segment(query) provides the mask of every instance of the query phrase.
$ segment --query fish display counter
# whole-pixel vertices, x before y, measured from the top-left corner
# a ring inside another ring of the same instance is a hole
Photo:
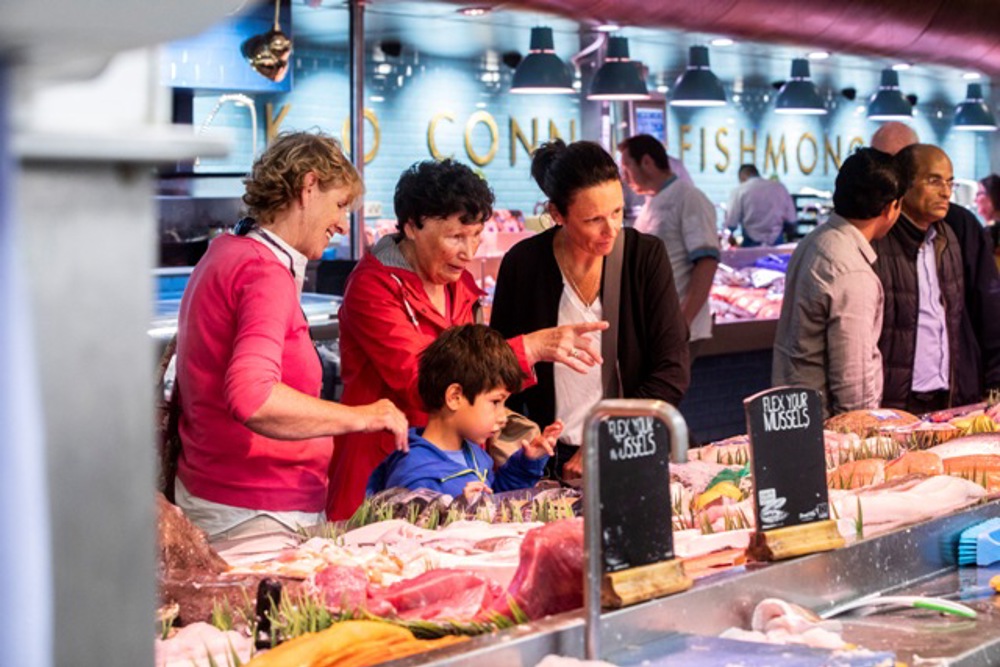
[[[699,342],[698,355],[692,364],[691,383],[681,409],[696,442],[709,442],[742,432],[745,428],[741,399],[770,387],[774,343],[784,290],[784,272],[795,245],[788,244],[776,247],[728,248],[722,252],[709,297],[709,303],[713,316],[712,338]]]
[[[1000,405],[980,405],[921,418],[890,410],[862,411],[827,421],[824,441],[830,514],[846,546],[777,562],[756,562],[748,546],[755,531],[748,440],[740,436],[689,451],[688,461],[670,464],[673,552],[694,584],[688,590],[600,615],[601,658],[616,665],[981,665],[1000,664],[1000,529],[1000,444]],[[580,659],[585,650],[583,523],[579,490],[549,484],[517,492],[456,498],[425,490],[391,489],[369,499],[349,522],[324,525],[298,535],[274,534],[210,546],[176,509],[161,501],[161,601],[165,640],[158,640],[158,666],[180,651],[185,634],[201,629],[178,664],[205,664],[205,645],[222,646],[224,661],[230,642],[252,667],[323,664],[466,665],[535,665],[551,654]],[[389,650],[380,625],[365,624],[374,620],[392,626],[401,652]],[[266,615],[272,637],[287,639],[274,651],[259,629]],[[352,642],[367,646],[364,660],[346,660]]]
[[[688,591],[602,615],[603,660],[614,665],[763,666],[937,665],[972,666],[1000,664],[1000,598],[988,581],[1000,573],[1000,567],[958,569],[956,556],[961,532],[972,524],[1000,516],[1000,501],[995,501],[835,550],[778,563],[745,565],[702,579]],[[482,665],[535,665],[550,654],[584,657],[584,614],[575,611],[488,637],[476,638],[461,647],[399,662],[394,666],[475,667]],[[788,626],[818,624],[836,617],[836,623],[829,623],[852,648],[838,652],[795,645],[779,646],[726,639],[732,628],[750,628],[764,602],[784,600],[805,611],[800,619],[792,619]],[[914,606],[896,599],[918,597],[957,601],[977,613],[974,618]]]

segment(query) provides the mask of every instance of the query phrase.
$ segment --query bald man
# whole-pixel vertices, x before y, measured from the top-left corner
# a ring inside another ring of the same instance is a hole
[[[954,232],[961,250],[964,286],[964,309],[960,335],[961,343],[967,353],[965,363],[956,370],[956,400],[964,403],[977,402],[994,389],[1000,389],[1000,276],[993,258],[993,243],[988,233],[979,223],[973,213],[964,207],[951,203],[943,222]],[[899,122],[889,122],[882,125],[872,137],[871,146],[893,155],[908,145],[919,143],[918,135],[910,126]]]
[[[871,147],[893,155],[909,145],[919,143],[919,138],[916,132],[909,126],[899,121],[892,121],[884,124],[872,135]]]

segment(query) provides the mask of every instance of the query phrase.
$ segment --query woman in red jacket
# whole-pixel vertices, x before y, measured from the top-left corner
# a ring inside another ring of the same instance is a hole
[[[359,405],[386,397],[403,410],[411,426],[425,426],[426,416],[417,391],[418,356],[445,328],[477,321],[481,292],[467,268],[477,250],[485,221],[491,216],[494,197],[487,183],[466,166],[450,160],[419,162],[403,173],[396,187],[394,202],[398,234],[382,238],[360,262],[350,277],[339,314],[344,405]],[[337,438],[330,470],[330,493],[327,509],[328,519],[348,519],[362,502],[370,473],[393,449],[392,438],[380,433],[351,433]],[[585,333],[606,328],[604,321],[574,326],[555,327],[519,336],[509,341],[530,383],[533,365],[540,361],[558,361],[581,373],[600,361],[600,353]]]
[[[377,397],[353,408],[319,399],[322,371],[299,300],[306,262],[320,257],[334,233],[346,233],[346,215],[364,190],[357,173],[332,138],[321,134],[297,133],[280,136],[254,164],[243,199],[254,219],[244,219],[236,233],[215,239],[191,275],[181,303],[178,332],[177,380],[181,409],[179,428],[182,445],[175,486],[176,503],[215,540],[315,524],[322,520],[327,496],[327,473],[333,444],[331,436],[354,431],[383,431],[389,447],[405,448],[407,424],[403,415],[390,401]]]

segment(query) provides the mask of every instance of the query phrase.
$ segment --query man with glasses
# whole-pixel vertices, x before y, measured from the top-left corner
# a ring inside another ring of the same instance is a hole
[[[951,161],[939,147],[914,143],[897,153],[902,169],[913,175],[912,184],[902,199],[902,212],[897,223],[884,238],[872,244],[878,257],[874,267],[882,283],[885,295],[883,325],[879,345],[883,358],[883,405],[919,414],[978,400],[976,396],[964,396],[956,390],[955,373],[967,352],[960,343],[960,327],[964,312],[962,254],[956,235],[943,221],[948,212],[954,180]]]
[[[951,202],[944,222],[956,234],[961,250],[965,291],[964,298],[965,306],[961,326],[961,340],[965,362],[956,369],[955,384],[958,395],[963,402],[975,402],[984,397],[993,389],[1000,389],[1000,277],[993,256],[993,241],[972,212],[963,206]],[[872,137],[870,146],[894,155],[908,145],[920,143],[917,134],[910,126],[893,121],[882,124]]]

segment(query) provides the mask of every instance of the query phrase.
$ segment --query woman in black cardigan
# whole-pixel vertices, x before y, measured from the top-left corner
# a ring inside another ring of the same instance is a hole
[[[617,359],[602,361],[613,366],[618,381],[611,390],[602,383],[599,364],[583,375],[545,363],[536,364],[537,384],[508,399],[508,406],[542,425],[561,418],[567,426],[555,462],[557,474],[567,479],[582,475],[582,458],[579,449],[585,415],[603,397],[660,399],[677,406],[689,384],[688,332],[680,308],[669,261],[660,239],[622,227],[624,201],[617,165],[609,154],[596,143],[581,141],[568,145],[558,140],[541,145],[533,157],[532,176],[549,199],[549,212],[557,226],[517,244],[505,256],[499,270],[490,324],[509,337],[555,325],[605,320],[602,304],[604,300],[605,264],[620,233],[624,239],[619,297]]]

